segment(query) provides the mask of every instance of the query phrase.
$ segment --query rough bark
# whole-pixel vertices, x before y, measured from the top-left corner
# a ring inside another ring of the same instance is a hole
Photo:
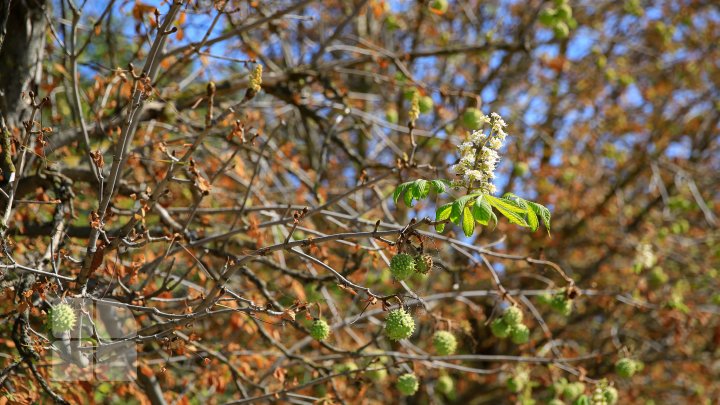
[[[41,66],[47,22],[44,15],[47,4],[47,0],[2,0],[0,5],[1,19],[7,18],[1,31],[4,35],[0,50],[0,108],[7,125],[11,130],[20,124],[27,106],[21,95],[31,90],[36,91],[41,71]]]

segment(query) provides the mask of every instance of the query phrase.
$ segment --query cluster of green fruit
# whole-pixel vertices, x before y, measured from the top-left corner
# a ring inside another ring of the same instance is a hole
[[[433,264],[433,260],[431,256],[426,254],[421,254],[414,257],[405,253],[401,253],[396,255],[391,259],[390,268],[391,273],[394,278],[399,281],[403,281],[412,275],[416,273],[423,275],[427,274],[432,268]]]
[[[636,373],[644,368],[644,364],[640,361],[629,358],[623,358],[618,360],[615,364],[615,370],[618,375],[623,378],[630,378]]]
[[[572,312],[573,304],[571,299],[567,298],[566,294],[562,293],[559,293],[554,295],[545,294],[538,296],[538,301],[543,304],[549,305],[552,310],[564,316],[569,316]]]
[[[613,387],[607,386],[603,387],[599,385],[594,391],[591,400],[592,405],[615,405],[618,401],[619,397],[618,390]]]
[[[529,341],[530,331],[528,327],[522,323],[523,319],[523,313],[521,309],[515,306],[507,308],[502,317],[495,319],[491,324],[491,331],[493,335],[501,339],[509,337],[514,344],[523,344]]]
[[[562,39],[568,37],[570,30],[577,27],[577,22],[572,15],[572,9],[568,3],[568,0],[555,0],[555,7],[546,8],[539,14],[539,21],[544,25],[553,29],[555,36]]]
[[[586,387],[582,382],[576,382],[570,383],[564,378],[553,384],[552,387],[555,397],[547,403],[550,405],[564,405],[567,403],[574,405],[613,405],[617,403],[618,399],[618,391],[613,387],[608,386],[603,383],[594,390],[592,397],[584,394]]]

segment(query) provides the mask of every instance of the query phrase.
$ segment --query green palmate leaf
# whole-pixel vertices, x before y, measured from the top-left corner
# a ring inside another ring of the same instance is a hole
[[[469,237],[473,234],[475,227],[475,220],[471,211],[469,207],[465,206],[463,210],[462,221],[462,228],[465,236]]]
[[[446,180],[431,180],[430,183],[434,192],[439,194],[442,193],[446,192],[450,185],[450,182]]]
[[[395,190],[393,194],[393,200],[396,205],[399,199],[407,190],[412,184],[412,182],[407,182],[399,185]]]
[[[502,198],[498,198],[491,195],[486,195],[485,197],[488,203],[499,210],[503,210],[518,213],[523,214],[527,212],[528,208],[520,205],[515,201]]]
[[[404,194],[404,201],[407,207],[412,207],[412,203],[414,196],[413,189],[413,185],[411,184],[406,190]]]
[[[475,220],[482,225],[487,226],[493,218],[497,222],[497,219],[492,211],[492,208],[482,196],[478,196],[472,208],[472,213]]]
[[[549,210],[544,206],[540,204],[533,202],[527,201],[528,205],[531,211],[535,213],[537,216],[541,218],[549,235],[550,233],[550,226],[551,214]]]
[[[430,181],[422,179],[419,179],[414,181],[400,184],[395,190],[393,194],[393,201],[397,204],[399,199],[402,197],[406,205],[411,207],[413,200],[418,200],[418,201],[427,197],[431,191],[438,193],[446,192],[450,185],[450,182],[446,180],[434,180]]]
[[[452,203],[452,207],[450,217],[449,217],[452,222],[458,225],[461,225],[461,219],[463,210],[468,202],[473,198],[477,197],[480,194],[474,193],[458,198],[456,201]]]
[[[526,214],[526,220],[531,230],[534,232],[538,229],[539,225],[539,221],[537,216],[533,210],[529,209]]]
[[[448,203],[438,207],[436,211],[436,216],[435,221],[443,221],[449,218],[450,216],[453,203]],[[436,224],[435,228],[437,232],[443,232],[445,225],[443,222],[442,224]]]
[[[528,225],[533,232],[536,231],[539,225],[539,221],[536,213],[529,206],[530,202],[512,193],[506,193],[503,197],[503,199],[511,201],[518,206],[525,209],[525,219]]]
[[[427,197],[430,191],[430,184],[427,180],[419,179],[413,183],[412,189],[411,187],[414,198],[418,200],[423,199]]]

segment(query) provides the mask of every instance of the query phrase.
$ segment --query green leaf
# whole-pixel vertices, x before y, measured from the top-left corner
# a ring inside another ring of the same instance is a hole
[[[491,205],[499,210],[502,209],[506,211],[509,211],[523,214],[527,212],[528,208],[520,205],[515,201],[502,198],[498,198],[488,194],[485,197],[489,203]]]
[[[506,210],[504,208],[496,207],[495,208],[512,223],[525,227],[529,227],[529,225],[523,217],[519,214],[515,212]]]
[[[448,203],[440,206],[436,209],[436,216],[435,221],[443,221],[449,218],[451,211],[452,203]],[[445,224],[442,224],[436,224],[435,228],[437,232],[443,232]]]
[[[463,209],[462,224],[462,228],[465,236],[469,237],[473,234],[475,226],[475,220],[471,211],[467,206]]]
[[[533,232],[536,231],[539,225],[539,221],[536,213],[530,208],[529,204],[530,202],[514,194],[510,193],[506,193],[503,197],[503,199],[511,201],[521,207],[525,209],[525,218],[527,223],[529,227]]]
[[[407,182],[399,185],[395,190],[393,194],[393,200],[396,205],[401,195],[406,192],[407,188],[413,183],[411,182]]]
[[[438,194],[446,192],[450,185],[450,182],[447,180],[431,180],[430,183],[434,192]]]
[[[459,198],[454,202],[452,203],[452,207],[450,217],[449,217],[452,222],[460,226],[460,220],[464,209],[467,203],[473,198],[477,197],[480,194],[474,193],[472,194],[466,195]]]
[[[483,196],[478,196],[472,208],[472,213],[475,220],[482,225],[487,226],[494,215],[492,211],[492,207],[483,199]]]
[[[537,216],[533,210],[529,209],[526,213],[526,220],[531,230],[534,232],[538,229],[539,225],[539,221]]]
[[[404,195],[404,201],[406,205],[406,206],[411,207],[414,205],[412,203],[414,195],[413,194],[412,186],[410,186],[406,191]]]
[[[427,197],[430,191],[430,184],[427,180],[421,179],[417,179],[413,184],[412,189],[414,197],[418,200],[423,199]]]
[[[540,204],[534,202],[528,201],[527,203],[530,208],[537,216],[541,218],[549,235],[550,235],[551,212],[544,206]]]

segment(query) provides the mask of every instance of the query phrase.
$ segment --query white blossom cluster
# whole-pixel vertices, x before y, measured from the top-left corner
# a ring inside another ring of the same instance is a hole
[[[507,125],[503,119],[498,114],[493,112],[489,116],[483,116],[481,121],[490,127],[490,132],[486,134],[483,127],[471,133],[466,141],[458,145],[460,156],[460,161],[451,167],[451,171],[462,179],[452,183],[457,187],[466,187],[470,190],[479,190],[488,194],[495,194],[496,188],[493,183],[496,167],[500,158],[498,152],[503,145],[507,134],[504,130]]]

